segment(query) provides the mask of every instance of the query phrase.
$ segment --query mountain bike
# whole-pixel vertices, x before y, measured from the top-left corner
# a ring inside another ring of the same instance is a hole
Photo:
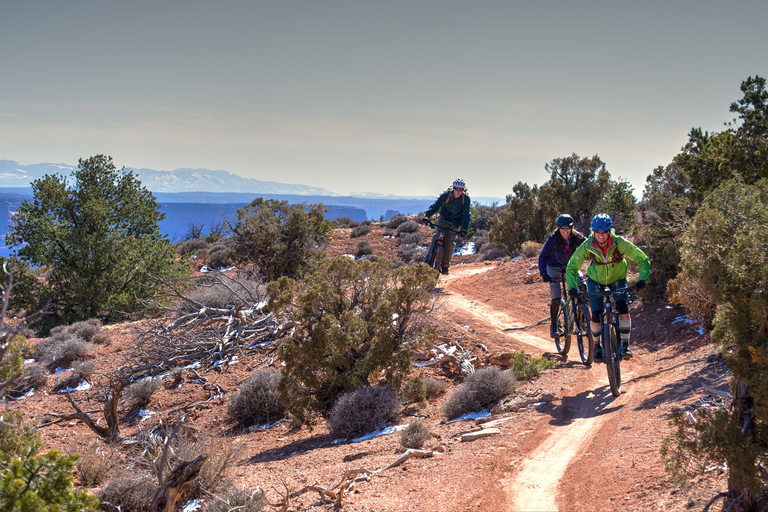
[[[557,335],[555,339],[556,348],[560,354],[566,355],[569,351],[572,339],[572,335],[576,334],[577,345],[581,361],[586,365],[591,365],[593,361],[594,341],[590,326],[590,313],[589,308],[584,298],[574,299],[569,304],[564,270],[560,277],[552,280],[561,283],[561,293],[560,306],[557,321]],[[579,273],[579,289],[586,291],[586,277]]]
[[[455,233],[459,233],[459,230],[455,230],[447,227],[439,226],[430,221],[427,225],[438,231],[438,236],[431,248],[431,252],[426,256],[424,261],[433,268],[439,271],[441,271],[443,256],[445,249],[445,230],[450,231]]]
[[[601,297],[604,303],[603,312],[600,316],[600,327],[603,357],[607,370],[610,388],[613,396],[619,396],[621,392],[621,369],[620,364],[623,357],[619,324],[619,314],[614,307],[614,295],[626,292],[632,292],[637,289],[634,285],[612,290],[603,285],[599,285],[598,291],[582,293],[578,295]],[[632,294],[627,293],[627,301],[630,305],[633,298]]]

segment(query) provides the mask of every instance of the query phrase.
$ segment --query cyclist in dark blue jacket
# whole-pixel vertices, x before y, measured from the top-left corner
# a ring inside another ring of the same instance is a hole
[[[470,198],[466,192],[466,183],[461,179],[456,179],[450,188],[440,195],[427,211],[421,221],[424,224],[429,224],[431,216],[438,212],[440,214],[436,225],[440,228],[450,228],[445,230],[445,248],[441,264],[441,273],[447,275],[454,247],[454,241],[458,232],[459,236],[465,237],[469,228],[470,218]],[[429,256],[441,230],[437,229],[427,252]]]
[[[550,310],[551,321],[550,334],[553,338],[557,336],[557,318],[559,311],[561,296],[561,286],[557,280],[564,279],[564,272],[570,258],[578,246],[585,241],[586,237],[581,233],[573,228],[574,221],[571,215],[563,214],[557,218],[557,228],[548,238],[543,247],[538,260],[538,264],[542,280],[549,283],[551,299]]]

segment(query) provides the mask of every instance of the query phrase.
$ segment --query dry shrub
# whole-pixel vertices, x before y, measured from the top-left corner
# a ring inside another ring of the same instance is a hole
[[[449,387],[449,383],[446,381],[433,378],[427,377],[423,379],[425,387],[425,393],[427,399],[433,399],[438,397],[445,393]]]
[[[407,262],[422,262],[426,254],[426,250],[419,246],[414,244],[415,245],[406,245],[401,247],[401,251],[403,256],[403,260]]]
[[[191,300],[211,308],[228,308],[234,305],[241,305],[247,302],[255,304],[264,293],[264,286],[261,281],[251,276],[238,276],[235,282],[228,282],[226,287],[221,281],[203,279],[199,281],[197,286],[189,291],[186,296]],[[182,300],[178,307],[185,312],[192,312],[197,310],[198,306],[191,302]]]
[[[12,388],[6,393],[13,398],[17,398],[32,390],[38,390],[43,388],[47,385],[47,381],[49,376],[49,370],[37,363],[27,367],[22,375],[17,379]]]
[[[363,236],[371,232],[373,228],[369,225],[359,225],[351,230],[350,234],[350,238],[355,238]]]
[[[400,401],[396,391],[382,386],[368,386],[351,393],[342,394],[338,399],[328,415],[327,421],[332,435],[337,438],[350,438],[382,428],[399,419]]]
[[[125,399],[131,401],[135,407],[143,407],[150,403],[152,395],[162,387],[162,383],[161,379],[153,378],[147,378],[132,383],[125,389],[124,394]]]
[[[105,331],[101,330],[92,337],[90,341],[97,345],[102,345],[106,346],[110,345],[112,340],[110,335]]]
[[[491,244],[487,244],[483,247],[483,251],[478,253],[477,260],[478,262],[487,261],[493,261],[502,258],[506,254],[504,250],[490,245]]]
[[[423,407],[427,406],[426,396],[426,386],[423,379],[419,378],[413,378],[406,381],[401,391],[401,395],[403,398],[405,403],[415,403],[419,404]]]
[[[360,257],[365,255],[369,255],[373,253],[373,248],[370,242],[364,240],[359,242],[358,242],[355,254],[356,257]]]
[[[99,440],[94,440],[83,450],[81,450],[81,457],[76,463],[79,479],[82,484],[89,487],[97,486],[105,482],[119,465],[122,458],[120,451],[116,447],[106,444]]]
[[[215,269],[222,269],[227,268],[231,265],[230,252],[225,246],[215,246],[215,250],[211,250],[209,253],[207,263],[208,268]]]
[[[207,252],[210,246],[205,240],[201,239],[191,239],[180,243],[177,247],[177,254],[182,255],[200,254],[202,252]]]
[[[531,241],[527,241],[522,244],[521,249],[521,255],[525,258],[529,258],[538,257],[543,247],[543,244],[537,242]]]
[[[346,228],[355,227],[360,224],[347,217],[338,217],[330,221],[338,228]]]
[[[211,435],[205,435],[191,443],[182,444],[178,451],[178,462],[192,460],[202,454],[206,455],[207,459],[196,478],[192,481],[183,494],[183,499],[188,500],[199,498],[208,495],[214,495],[226,489],[231,487],[231,482],[225,476],[227,471],[234,462],[236,455],[242,451],[243,442],[234,442],[230,439],[215,437]]]
[[[419,224],[415,222],[411,221],[407,221],[397,226],[397,232],[399,236],[403,234],[412,233],[416,232],[419,228]]]
[[[278,386],[282,375],[275,370],[258,370],[247,380],[243,383],[238,391],[229,402],[227,413],[231,420],[243,426],[248,426],[268,423],[283,418],[286,412],[286,408],[279,391]]]
[[[78,337],[74,337],[63,340],[55,347],[55,351],[52,356],[51,366],[66,367],[71,366],[74,362],[83,360],[92,357],[95,349],[95,345],[84,340]]]
[[[514,373],[510,371],[503,371],[496,367],[487,367],[478,370],[467,377],[464,383],[454,391],[443,406],[443,413],[449,419],[457,418],[467,413],[480,411],[491,407],[514,391],[516,380]]]
[[[77,322],[65,327],[65,332],[80,337],[86,341],[91,342],[93,338],[100,330],[102,326],[101,321],[97,319],[91,319]]]
[[[222,496],[212,496],[206,503],[204,507],[204,512],[260,512],[267,509],[268,502],[263,491],[257,488],[257,489],[246,490],[232,489]]]
[[[413,233],[406,233],[399,236],[398,245],[420,245],[422,241],[422,237],[420,233],[415,232]]]
[[[84,361],[73,368],[67,375],[56,382],[53,388],[56,392],[76,387],[84,380],[91,376],[95,366],[93,361]]]
[[[415,420],[408,425],[401,433],[400,442],[403,447],[409,449],[421,449],[426,441],[430,439],[431,435],[428,427],[424,421],[420,420]]]
[[[398,213],[389,219],[386,224],[388,228],[393,229],[397,229],[400,225],[404,223],[408,220],[406,216],[402,214]]]
[[[142,472],[135,472],[135,468],[132,468],[133,473],[122,473],[111,479],[107,484],[97,495],[101,503],[101,508],[105,510],[120,510],[126,512],[147,512],[158,487],[154,475]],[[104,508],[108,504],[111,508]]]
[[[384,231],[382,236],[387,237],[392,237],[396,235],[396,230],[391,228],[386,228]]]

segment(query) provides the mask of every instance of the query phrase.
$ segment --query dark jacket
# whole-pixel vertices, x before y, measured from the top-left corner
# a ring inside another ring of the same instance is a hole
[[[454,198],[452,189],[448,189],[447,191],[441,194],[425,213],[425,217],[430,217],[439,211],[441,218],[456,227],[460,226],[461,230],[468,231],[470,219],[470,198],[465,192],[458,198]]]
[[[558,230],[550,235],[545,243],[539,256],[538,264],[540,273],[546,273],[546,266],[559,267],[565,267],[576,250],[586,239],[583,235],[572,230],[569,238],[566,242],[560,235]]]

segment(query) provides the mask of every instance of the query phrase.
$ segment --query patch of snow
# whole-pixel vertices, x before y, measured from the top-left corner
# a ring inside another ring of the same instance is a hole
[[[372,432],[368,433],[356,438],[353,438],[351,442],[355,443],[396,432],[405,429],[408,425],[397,425],[395,426],[386,427],[382,429],[378,429]]]
[[[354,255],[350,254],[344,254],[340,256],[346,257],[352,259],[356,259],[356,257]]]
[[[63,369],[59,367],[57,367],[54,372],[54,374],[59,374],[71,371],[72,370],[71,368],[65,369]]]
[[[23,364],[30,364],[35,362],[37,360],[33,359],[25,359],[23,362]]]
[[[201,363],[198,361],[184,367],[185,368],[193,369],[201,367]]]
[[[200,499],[193,499],[186,503],[183,508],[181,512],[194,512],[198,510],[202,505],[203,501]]]
[[[141,409],[139,412],[139,416],[141,417],[142,422],[157,413],[145,409]]]
[[[547,404],[548,403],[543,401],[541,402],[537,402],[529,404],[525,407],[527,408],[539,406]]]
[[[676,317],[672,323],[683,322],[687,324],[695,324],[695,322],[694,321],[690,319],[688,315],[684,315]]]
[[[699,328],[697,331],[698,334],[700,335],[704,335],[705,333],[704,329],[703,328]]]
[[[474,419],[490,417],[491,415],[490,411],[486,409],[482,411],[476,412],[468,413],[462,416],[445,422],[447,424],[452,423],[457,421],[468,420],[474,420]]]
[[[59,393],[64,393],[76,391],[81,391],[91,389],[92,385],[83,379],[76,387],[64,389],[59,391]]]
[[[469,255],[476,254],[475,246],[475,242],[469,242],[464,247],[458,248],[454,251],[453,256]]]
[[[232,266],[227,268],[221,269],[210,269],[205,265],[203,266],[202,266],[200,271],[203,273],[208,273],[225,272],[233,269],[237,267]]]
[[[18,397],[14,398],[14,400],[21,400],[30,396],[32,396],[35,390],[34,388],[31,388],[29,391],[22,395]]]
[[[517,257],[513,257],[512,260],[517,260],[521,259],[521,256],[515,256]]]

